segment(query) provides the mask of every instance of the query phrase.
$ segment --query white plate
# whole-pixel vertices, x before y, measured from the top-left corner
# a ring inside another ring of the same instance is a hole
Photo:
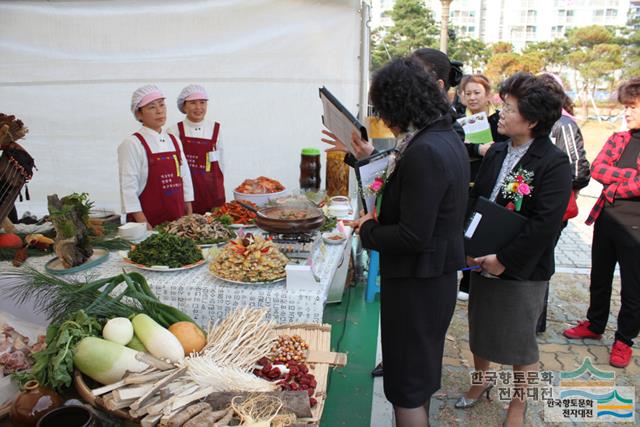
[[[82,271],[83,271],[101,264],[107,260],[109,256],[109,250],[102,248],[94,248],[92,256],[83,263],[77,266],[68,268],[65,267],[59,257],[54,257],[45,265],[45,269],[49,274],[60,275],[76,273]]]
[[[213,271],[209,270],[209,271],[214,277],[223,281],[236,284],[249,285],[257,285],[274,284],[279,282],[283,282],[286,278],[286,275],[281,278],[270,281],[254,282],[246,282],[233,280],[224,278],[214,273]]]
[[[252,228],[258,227],[253,223],[251,224],[230,224],[229,227],[233,229]]]
[[[103,209],[97,208],[99,209],[91,209],[89,212],[89,217],[93,219],[102,219],[110,217],[116,215],[116,212],[108,209]]]
[[[140,264],[135,263],[128,258],[128,251],[119,251],[119,255],[122,257],[124,262],[131,265],[143,270],[161,272],[171,272],[187,270],[195,268],[200,266],[207,262],[205,258],[193,264],[187,265],[180,267],[176,268],[172,268],[167,266],[148,266]]]
[[[41,233],[45,233],[50,231],[54,229],[54,225],[50,222],[46,222],[42,224],[23,224],[19,223],[14,225],[16,233],[24,234]]]

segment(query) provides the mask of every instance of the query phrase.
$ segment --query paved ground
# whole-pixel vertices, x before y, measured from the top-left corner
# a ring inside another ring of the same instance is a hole
[[[539,336],[541,370],[561,371],[577,369],[586,357],[591,358],[595,366],[606,371],[615,371],[618,385],[640,386],[640,354],[636,348],[633,362],[624,370],[612,368],[607,364],[616,324],[615,317],[619,309],[619,275],[615,278],[609,327],[601,341],[588,340],[571,342],[562,335],[563,330],[585,316],[589,298],[589,276],[592,227],[584,226],[584,220],[600,191],[600,185],[595,183],[583,191],[583,196],[579,198],[580,215],[570,223],[563,233],[557,247],[556,256],[557,272],[550,282],[550,299],[547,332]],[[469,387],[469,373],[474,365],[468,342],[467,303],[458,302],[445,346],[443,385],[432,401],[430,419],[432,426],[455,426],[459,425],[482,426],[498,426],[502,424],[507,404],[496,400],[497,391],[492,391],[492,401],[484,401],[471,410],[456,410],[453,406],[459,395]],[[374,397],[371,427],[387,427],[392,425],[391,409],[382,392],[381,380],[376,380],[374,386]],[[555,425],[550,423],[544,424],[543,404],[537,403],[529,406],[527,417],[528,426]],[[636,408],[636,420],[640,420],[640,413]],[[496,365],[495,370],[503,369]]]

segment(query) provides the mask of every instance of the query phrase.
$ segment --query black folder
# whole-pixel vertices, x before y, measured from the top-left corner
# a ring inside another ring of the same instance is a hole
[[[496,253],[505,246],[517,236],[526,222],[527,218],[481,196],[477,200],[475,205],[468,218],[464,233],[465,247],[465,254],[472,257],[477,257]]]
[[[324,86],[319,89],[320,98],[323,103],[323,112],[322,121],[325,126],[332,132],[348,147],[349,151],[353,154],[353,150],[351,144],[351,136],[352,130],[357,130],[364,141],[368,140],[367,128]]]

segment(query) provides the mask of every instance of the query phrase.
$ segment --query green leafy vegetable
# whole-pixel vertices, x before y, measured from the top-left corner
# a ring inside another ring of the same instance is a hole
[[[233,224],[235,222],[234,221],[233,217],[228,214],[224,214],[216,218],[216,220],[224,225],[228,226]]]
[[[336,227],[337,223],[337,218],[332,216],[329,216],[325,215],[325,221],[321,228],[320,229],[321,232],[326,232],[331,231]]]
[[[46,348],[33,354],[35,362],[31,370],[16,377],[21,382],[32,378],[37,380],[41,385],[58,390],[69,387],[72,381],[74,347],[81,339],[90,336],[99,336],[103,325],[96,319],[87,315],[84,311],[80,310],[73,314],[66,320],[60,323],[51,324],[47,329],[46,340]]]
[[[129,252],[129,258],[136,263],[148,266],[160,265],[172,268],[176,268],[195,263],[203,259],[202,252],[197,246],[195,242],[189,238],[176,236],[171,234],[159,233],[148,238],[135,247],[135,249]]]

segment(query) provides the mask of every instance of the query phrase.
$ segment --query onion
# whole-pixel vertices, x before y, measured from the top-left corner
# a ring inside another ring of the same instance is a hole
[[[127,318],[117,317],[109,320],[103,328],[103,336],[106,340],[123,345],[127,345],[133,337],[134,332],[132,324]]]

